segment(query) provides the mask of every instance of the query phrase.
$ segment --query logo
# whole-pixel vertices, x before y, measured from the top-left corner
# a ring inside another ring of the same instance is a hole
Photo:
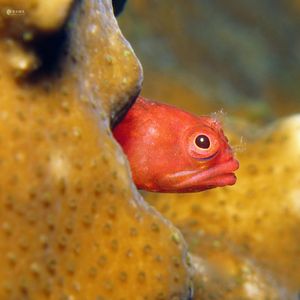
[[[20,16],[25,15],[25,10],[21,9],[15,9],[7,8],[6,11],[7,16]]]

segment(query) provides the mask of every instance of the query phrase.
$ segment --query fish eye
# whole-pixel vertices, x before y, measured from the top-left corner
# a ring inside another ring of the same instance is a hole
[[[199,148],[204,149],[208,149],[210,146],[210,140],[206,135],[200,134],[202,135],[198,135],[195,139],[195,143]]]

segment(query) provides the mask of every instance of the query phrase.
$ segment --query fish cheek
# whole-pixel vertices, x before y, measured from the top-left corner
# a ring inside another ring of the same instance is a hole
[[[159,189],[160,191],[169,192],[188,192],[190,191],[192,187],[190,183],[189,183],[191,178],[192,178],[201,172],[202,171],[196,170],[185,170],[181,171],[168,173],[166,173],[162,176],[160,176],[158,183]]]

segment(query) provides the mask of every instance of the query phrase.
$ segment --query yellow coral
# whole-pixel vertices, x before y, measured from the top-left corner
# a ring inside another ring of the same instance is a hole
[[[0,0],[0,6],[1,12],[0,19],[3,23],[8,22],[13,28],[15,27],[19,29],[23,33],[30,29],[36,29],[44,31],[53,31],[59,29],[65,21],[69,12],[71,6],[73,2],[72,0],[54,0],[50,1],[44,0]]]
[[[132,50],[119,31],[109,1],[88,1],[76,4],[68,31],[68,42],[58,55],[49,62],[51,68],[44,62],[36,72],[29,62],[21,78],[15,76],[20,65],[15,58],[27,57],[28,53],[37,59],[34,48],[27,50],[14,35],[4,37],[0,42],[1,67],[0,88],[1,97],[0,110],[0,214],[1,226],[0,237],[1,263],[0,278],[0,299],[73,299],[117,299],[183,299],[189,294],[189,274],[185,256],[186,250],[179,231],[149,207],[136,191],[131,181],[126,161],[120,149],[111,137],[110,123],[115,121],[131,102],[139,91],[142,78],[140,65]],[[7,51],[7,38],[14,41],[8,45],[13,51]],[[51,23],[52,15],[50,11],[47,17]]]
[[[222,239],[207,235],[203,230],[195,231],[184,230],[184,235],[190,247],[190,251],[194,254],[191,257],[191,262],[194,267],[194,299],[205,300],[213,299],[234,300],[261,300],[268,299],[273,300],[286,299],[295,299],[295,294],[293,294],[286,288],[278,284],[270,272],[267,272],[252,260],[242,255],[238,248]]]

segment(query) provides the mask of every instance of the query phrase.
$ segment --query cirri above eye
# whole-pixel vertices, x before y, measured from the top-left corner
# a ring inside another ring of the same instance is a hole
[[[206,135],[200,134],[202,135],[198,135],[195,140],[195,143],[199,148],[204,149],[208,149],[210,146],[210,140]]]

